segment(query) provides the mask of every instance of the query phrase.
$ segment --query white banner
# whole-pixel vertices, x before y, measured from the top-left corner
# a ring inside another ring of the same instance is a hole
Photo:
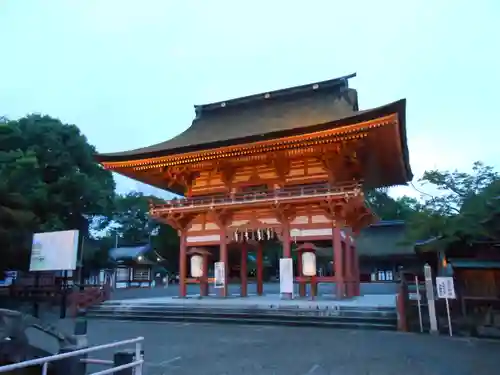
[[[224,262],[215,262],[214,265],[214,287],[217,288],[223,288],[225,284],[225,271]]]
[[[69,230],[67,231],[50,232],[40,233],[35,233],[33,237],[29,271],[52,271],[75,270],[77,263],[78,244],[79,230]]]
[[[280,293],[293,293],[293,262],[292,258],[281,258],[279,263],[280,267]]]

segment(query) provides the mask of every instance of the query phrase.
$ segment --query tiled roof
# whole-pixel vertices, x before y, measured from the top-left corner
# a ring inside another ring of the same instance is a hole
[[[195,107],[197,114],[190,127],[182,133],[171,139],[154,145],[123,152],[100,154],[96,156],[99,161],[116,161],[166,155],[191,151],[211,147],[221,147],[228,143],[235,144],[252,137],[262,140],[265,135],[286,131],[303,129],[356,115],[358,110],[357,91],[348,87],[347,81],[352,75],[331,80],[225,101]]]
[[[109,250],[109,256],[114,260],[134,259],[140,257],[138,256],[143,255],[150,250],[150,247],[147,243],[147,245],[132,247],[123,247],[113,248]]]

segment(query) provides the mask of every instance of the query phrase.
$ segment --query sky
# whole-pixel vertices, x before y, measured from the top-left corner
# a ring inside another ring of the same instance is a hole
[[[500,117],[500,2],[493,0],[348,1],[322,0],[295,1],[173,0],[0,0],[0,114],[14,119],[30,113],[47,114],[78,126],[99,152],[114,152],[150,145],[173,137],[187,128],[194,116],[193,106],[337,77],[355,72],[357,76],[349,85],[358,90],[360,108],[365,109],[406,98],[408,143],[415,184],[424,171],[430,169],[469,170],[474,161],[481,160],[500,169]],[[146,193],[158,193],[156,189],[122,177],[117,179],[119,192],[138,189]],[[419,195],[411,186],[392,189],[394,195]]]

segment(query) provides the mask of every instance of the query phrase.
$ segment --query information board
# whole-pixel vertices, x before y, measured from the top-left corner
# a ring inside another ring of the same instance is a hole
[[[75,270],[77,263],[78,244],[79,230],[69,230],[67,231],[48,232],[40,233],[35,233],[33,237],[29,271],[54,271]]]
[[[456,299],[456,296],[454,286],[454,282],[453,277],[436,277],[436,284],[437,294],[438,298],[443,299]]]

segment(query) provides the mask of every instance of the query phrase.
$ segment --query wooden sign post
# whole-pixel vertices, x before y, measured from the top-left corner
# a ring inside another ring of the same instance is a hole
[[[447,314],[449,330],[449,335],[452,336],[453,334],[452,330],[451,317],[449,303],[449,299],[456,299],[456,295],[455,293],[453,277],[436,277],[436,285],[438,298],[445,299],[446,305]]]

